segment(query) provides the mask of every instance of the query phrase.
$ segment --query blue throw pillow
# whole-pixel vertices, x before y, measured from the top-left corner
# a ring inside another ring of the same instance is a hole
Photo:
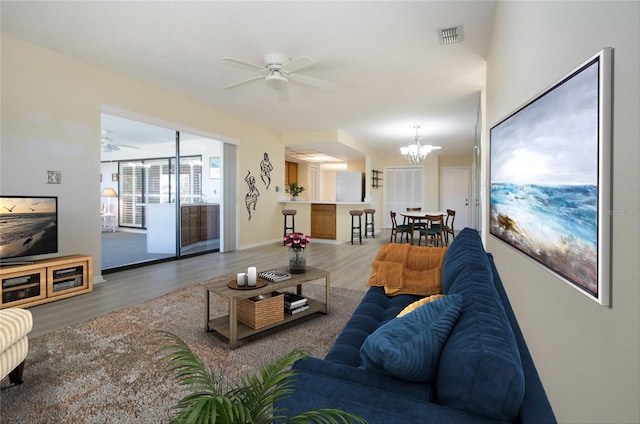
[[[429,383],[433,381],[441,350],[458,318],[461,310],[462,296],[458,294],[453,294],[444,298],[428,303],[401,317],[393,319],[380,327],[367,337],[360,350],[360,355],[363,362],[361,368],[392,375],[405,380]]]

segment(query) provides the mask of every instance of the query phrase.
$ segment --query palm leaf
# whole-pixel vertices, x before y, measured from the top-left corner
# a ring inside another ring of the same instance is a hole
[[[160,337],[160,342],[165,341],[171,344],[160,349],[158,353],[163,354],[161,360],[169,361],[171,371],[174,373],[174,380],[179,384],[187,387],[193,390],[201,391],[212,395],[219,394],[217,385],[208,368],[193,353],[183,340],[169,332],[159,331]]]
[[[308,411],[292,417],[287,418],[285,422],[288,424],[356,424],[355,423],[367,424],[368,421],[356,415],[337,409],[326,408],[310,411]]]
[[[263,366],[259,374],[244,377],[241,386],[223,393],[223,379],[216,379],[209,368],[195,355],[182,339],[171,333],[164,331],[158,331],[160,341],[164,346],[156,352],[161,355],[161,360],[168,362],[175,381],[189,392],[173,407],[174,413],[171,423],[180,424],[270,424],[277,422],[296,424],[338,424],[367,423],[363,419],[355,415],[336,409],[322,409],[303,413],[293,417],[278,415],[280,411],[273,409],[273,403],[292,394],[294,390],[294,377],[296,373],[291,367],[297,360],[305,358],[308,354],[305,350],[295,350],[276,360]]]
[[[309,354],[303,350],[295,350],[291,352],[271,363],[263,366],[259,375],[251,375],[244,378],[243,385],[231,392],[244,400],[244,404],[251,413],[256,423],[268,423],[273,422],[272,411],[272,406],[274,402],[290,394],[293,390],[293,378],[295,371],[289,368],[298,360],[304,358]]]
[[[242,418],[246,415],[246,411],[238,398],[221,395],[222,380],[216,380],[209,370],[190,349],[183,340],[169,332],[159,331],[159,338],[161,342],[169,344],[157,351],[161,356],[161,360],[168,361],[170,370],[174,373],[174,380],[180,385],[184,386],[191,392],[184,397],[173,407],[175,414],[171,423],[216,423],[219,416],[228,418],[227,422],[233,422],[238,418]]]

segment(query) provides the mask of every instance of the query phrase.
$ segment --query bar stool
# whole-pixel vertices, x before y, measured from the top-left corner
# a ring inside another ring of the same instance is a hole
[[[363,214],[363,210],[350,210],[349,212],[351,216],[351,243],[353,246],[353,240],[355,231],[357,230],[360,244],[362,244],[361,233],[361,218]],[[355,223],[355,219],[356,215],[358,218],[358,224],[356,227]]]
[[[291,233],[295,232],[295,216],[297,212],[297,210],[289,209],[283,209],[282,213],[284,217],[284,224],[283,239],[287,234],[287,230],[291,230]],[[291,219],[291,224],[292,225],[288,226],[287,219],[290,215]],[[283,240],[283,246],[287,243]]]
[[[375,239],[374,220],[375,209],[364,209],[365,219],[365,238],[368,238],[369,231],[371,234],[373,239],[374,237]]]

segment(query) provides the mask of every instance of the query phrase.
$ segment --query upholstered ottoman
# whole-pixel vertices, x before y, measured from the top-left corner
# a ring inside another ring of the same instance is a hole
[[[15,384],[22,384],[22,376],[24,365],[24,361],[28,352],[28,343],[27,334],[31,331],[33,324],[32,313],[26,309],[14,308],[0,310],[0,380],[9,375],[10,383]]]

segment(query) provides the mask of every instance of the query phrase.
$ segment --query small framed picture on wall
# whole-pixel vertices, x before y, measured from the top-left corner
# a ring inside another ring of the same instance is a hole
[[[210,157],[209,162],[209,178],[212,179],[219,179],[220,177],[220,157]]]

